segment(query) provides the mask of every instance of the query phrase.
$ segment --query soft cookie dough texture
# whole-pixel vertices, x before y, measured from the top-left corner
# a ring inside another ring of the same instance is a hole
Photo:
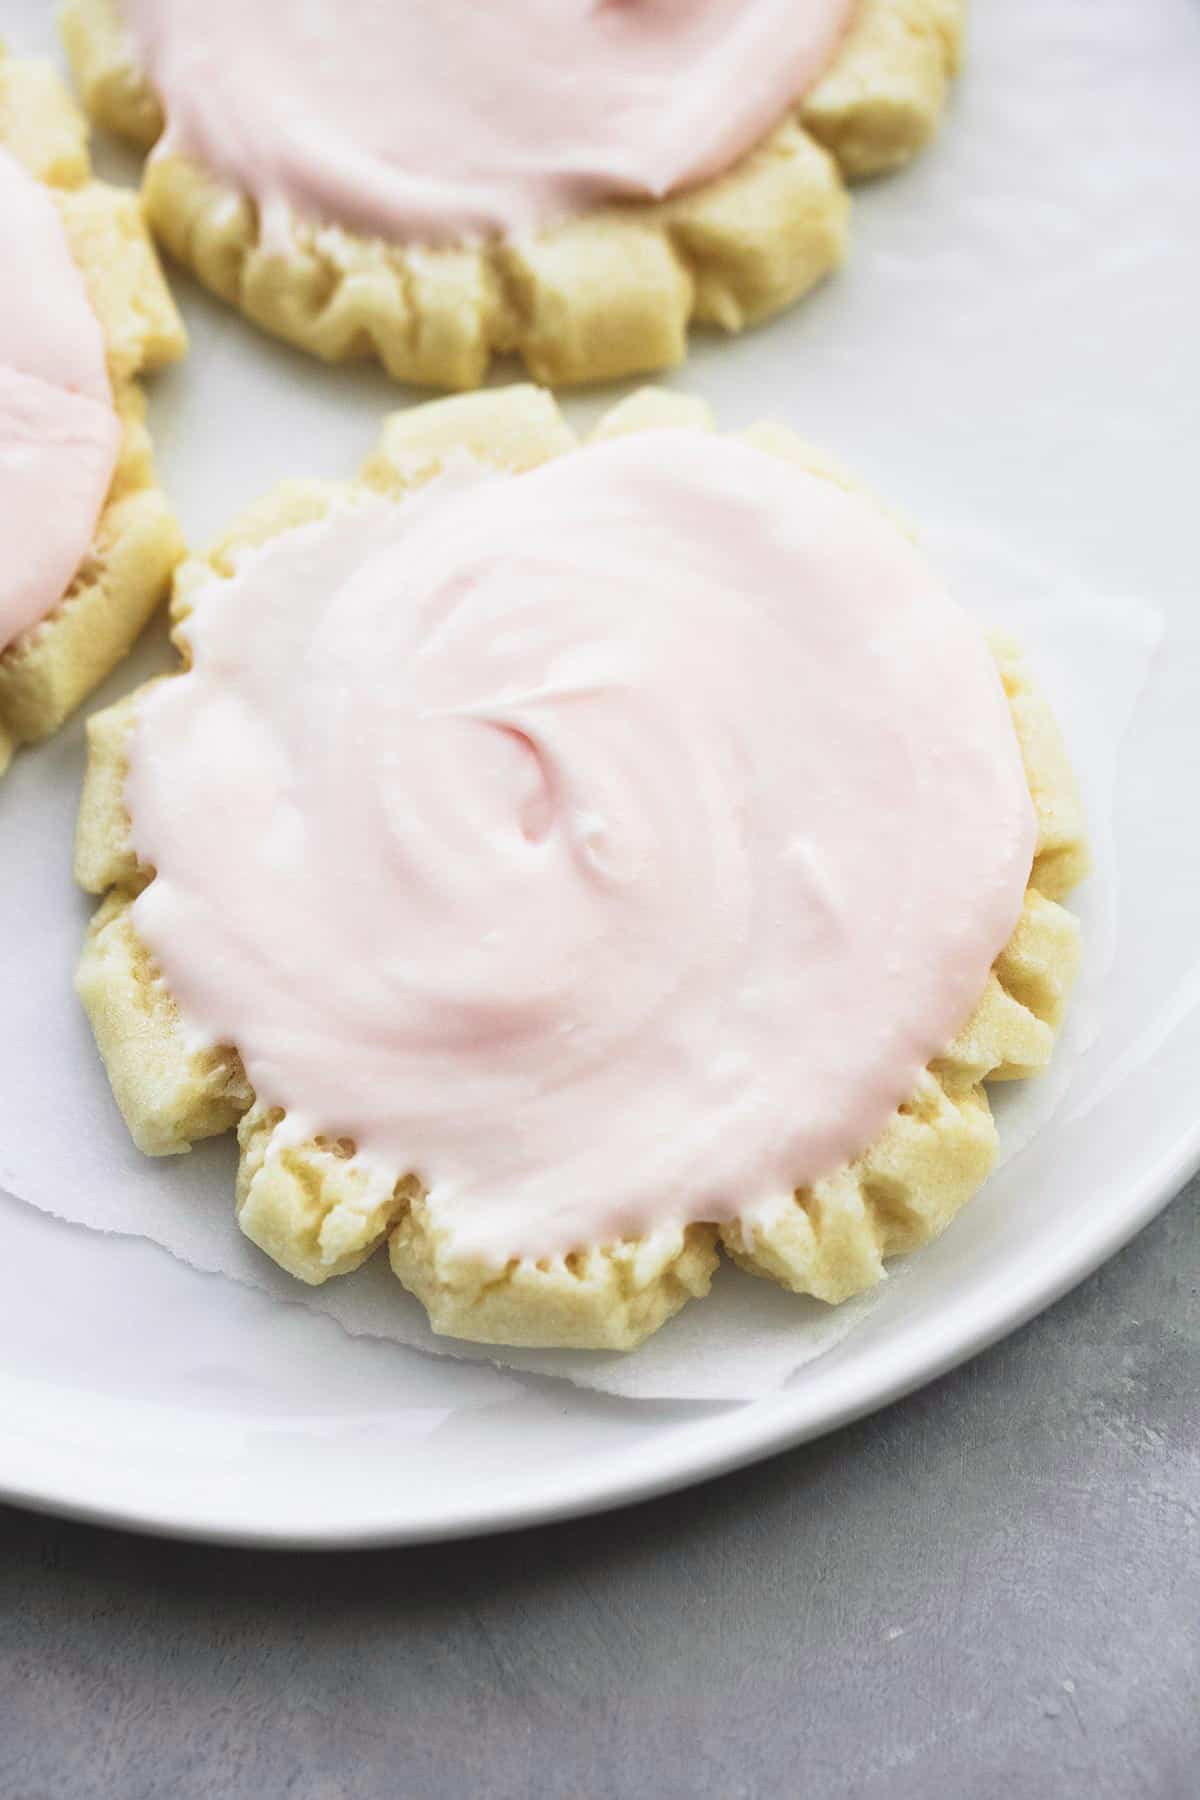
[[[496,1267],[466,1258],[432,1225],[419,1184],[407,1176],[382,1197],[345,1140],[281,1145],[274,1131],[283,1115],[258,1105],[234,1047],[191,1048],[175,1004],[133,928],[130,903],[152,875],[133,856],[123,795],[127,740],[138,698],[135,693],[89,722],[90,757],[78,829],[76,873],[85,889],[105,896],[88,932],[77,983],[121,1109],[139,1147],[156,1156],[186,1151],[196,1140],[237,1126],[241,1153],[236,1200],[241,1228],[281,1266],[311,1285],[354,1269],[387,1239],[394,1273],[425,1304],[435,1331],[484,1342],[631,1349],[709,1285],[721,1245],[744,1268],[831,1303],[878,1282],[887,1257],[919,1247],[940,1232],[986,1177],[995,1155],[996,1135],[983,1083],[1032,1075],[1049,1061],[1079,953],[1076,921],[1058,902],[1087,872],[1087,852],[1079,797],[1056,726],[1011,645],[995,645],[1036,811],[1036,854],[1021,917],[967,1024],[865,1154],[769,1213],[746,1214],[729,1225],[668,1226],[641,1240],[589,1246],[569,1255]],[[390,418],[360,481],[394,497],[436,475],[448,453],[463,449],[506,469],[529,468],[569,449],[575,441],[552,400],[536,388],[517,388],[430,403]],[[237,521],[205,561],[188,561],[178,572],[174,605],[177,628],[203,600],[205,586],[231,577],[238,552],[324,514],[348,493],[344,484],[294,482],[275,490]],[[668,425],[712,429],[703,402],[647,389],[603,418],[597,437]],[[763,449],[839,481],[792,433],[768,426],[747,435]]]
[[[173,513],[155,479],[138,375],[179,359],[186,347],[185,334],[142,221],[137,196],[91,179],[86,123],[48,64],[8,58],[0,45],[0,143],[50,189],[61,216],[70,249],[103,332],[113,399],[122,428],[117,464],[89,552],[59,605],[0,652],[0,774],[7,768],[15,747],[49,735],[127,652],[165,593],[184,548]],[[20,278],[7,270],[0,279]]]
[[[481,247],[435,249],[398,246],[297,220],[286,253],[264,247],[254,205],[193,162],[175,155],[147,163],[144,185],[145,210],[162,242],[207,285],[267,330],[330,362],[375,357],[398,380],[454,390],[481,385],[493,354],[518,352],[535,380],[554,386],[611,379],[680,364],[691,320],[736,332],[789,306],[841,262],[849,207],[846,183],[898,168],[934,135],[960,54],[966,0],[856,0],[847,32],[829,70],[766,138],[721,177],[662,201],[609,205],[548,230],[529,242],[499,240]],[[85,106],[94,121],[149,150],[163,130],[163,114],[122,23],[119,0],[66,0],[62,30]]]

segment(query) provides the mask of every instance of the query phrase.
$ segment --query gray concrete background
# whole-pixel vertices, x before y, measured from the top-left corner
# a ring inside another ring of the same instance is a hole
[[[1113,1263],[1017,1336],[901,1405],[810,1447],[687,1493],[597,1519],[468,1544],[344,1556],[254,1553],[169,1545],[0,1509],[0,1795],[5,1800],[140,1800],[294,1796],[301,1800],[456,1800],[456,1796],[671,1800],[710,1796],[939,1800],[1196,1800],[1200,1795],[1200,1210],[1200,1181]]]

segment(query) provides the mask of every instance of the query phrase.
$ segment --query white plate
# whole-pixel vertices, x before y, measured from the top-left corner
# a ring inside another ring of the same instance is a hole
[[[257,1543],[393,1543],[521,1524],[630,1500],[737,1464],[829,1429],[932,1377],[1043,1307],[1131,1236],[1200,1162],[1193,1072],[1200,1056],[1200,850],[1193,803],[1200,766],[1200,611],[1193,523],[1200,388],[1200,256],[1189,205],[1200,177],[1194,98],[1200,78],[1200,21],[1188,0],[1096,0],[1083,23],[1074,0],[1017,0],[978,13],[972,63],[943,142],[909,174],[860,197],[848,272],[793,316],[736,344],[703,343],[677,382],[707,394],[730,426],[770,413],[827,445],[916,518],[991,530],[1098,589],[1142,593],[1164,611],[1169,635],[1122,752],[1114,824],[1122,878],[1120,934],[1100,1034],[1056,1123],[1014,1160],[850,1336],[776,1395],[739,1408],[621,1402],[347,1337],[332,1322],[186,1267],[143,1241],[99,1237],[0,1197],[7,1294],[0,1312],[0,1493],[11,1499],[147,1529]],[[379,414],[405,398],[370,373],[326,373],[269,343],[180,282],[195,345],[189,363],[157,384],[152,412],[163,472],[196,542],[281,474],[345,474],[369,445]],[[0,0],[0,32],[16,52],[50,47],[49,9],[38,0]],[[47,1007],[70,1004],[68,970]],[[589,398],[569,408],[584,423],[600,405]],[[64,757],[65,779],[78,779],[78,749]]]

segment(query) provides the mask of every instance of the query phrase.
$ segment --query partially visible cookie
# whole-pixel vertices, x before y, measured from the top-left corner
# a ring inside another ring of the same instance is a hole
[[[138,376],[184,354],[184,332],[141,217],[137,196],[91,179],[84,121],[53,72],[41,63],[8,58],[0,48],[0,236],[12,238],[0,259],[22,278],[7,280],[0,301],[0,452],[0,516],[4,517],[5,567],[0,576],[0,773],[18,745],[48,736],[125,654],[164,594],[184,547],[173,513],[155,480]]]
[[[395,414],[358,483],[289,482],[251,509],[207,557],[180,568],[173,611],[185,669],[92,718],[75,872],[101,901],[77,978],[117,1101],[140,1148],[164,1156],[237,1125],[241,1228],[286,1270],[310,1284],[350,1271],[382,1245],[439,1332],[486,1342],[632,1348],[709,1285],[719,1246],[748,1270],[834,1304],[880,1280],[885,1260],[940,1233],[989,1172],[997,1143],[984,1083],[1032,1076],[1049,1062],[1078,957],[1078,926],[1060,902],[1088,870],[1080,799],[1053,719],[1010,643],[987,646],[943,597],[905,537],[788,431],[750,433],[753,451],[714,437],[702,402],[647,390],[613,409],[581,451],[552,401],[534,388],[510,388]]]
[[[692,321],[736,332],[791,305],[841,261],[847,237],[847,183],[900,167],[934,135],[960,55],[965,0],[749,0],[740,18],[727,7],[653,8],[621,4],[560,11],[580,34],[578,66],[536,60],[554,14],[532,8],[525,17],[415,8],[338,7],[328,42],[304,8],[247,9],[222,0],[204,10],[201,42],[183,43],[189,20],[167,0],[66,0],[63,33],[85,106],[95,121],[150,149],[143,188],[147,213],[160,240],[210,287],[261,326],[329,362],[375,357],[396,380],[456,390],[480,385],[495,354],[519,353],[533,378],[552,386],[602,381],[682,362]],[[626,30],[633,46],[624,82],[595,88],[599,138],[565,146],[541,193],[528,193],[541,139],[586,110],[589,68],[613,36]],[[403,153],[381,135],[381,120],[410,121],[427,106],[439,159],[390,199]],[[303,80],[305,58],[321,69],[350,67],[358,100],[343,145]],[[699,21],[669,72],[693,83],[679,94],[636,40],[666,20],[683,32]],[[521,192],[500,192],[494,169],[522,129],[512,160]],[[355,62],[355,45],[386,25],[398,42]],[[446,40],[427,72],[416,66],[440,15]],[[456,89],[478,67],[478,103],[454,108]],[[306,187],[297,172],[310,123],[313,134]],[[758,96],[759,113],[739,116],[743,86]],[[638,131],[654,152],[628,168]],[[625,117],[647,83],[646,118]],[[752,58],[738,45],[737,32],[758,32]],[[458,211],[438,232],[440,195]],[[561,97],[545,128],[536,109]],[[459,141],[467,132],[480,134],[471,158]],[[729,32],[713,49],[699,31]],[[423,36],[400,38],[415,18]]]

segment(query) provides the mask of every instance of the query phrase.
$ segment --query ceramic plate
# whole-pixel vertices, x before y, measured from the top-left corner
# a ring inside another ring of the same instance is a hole
[[[962,532],[985,527],[1020,553],[1102,594],[1137,595],[1162,611],[1166,637],[1119,753],[1112,825],[1120,883],[1118,934],[1096,1038],[1056,1116],[845,1340],[770,1396],[742,1405],[628,1402],[348,1336],[332,1321],[186,1266],[145,1241],[83,1231],[0,1195],[5,1297],[0,1310],[0,1493],[12,1500],[158,1531],[264,1544],[402,1542],[515,1526],[634,1499],[723,1470],[830,1429],[927,1380],[1031,1316],[1112,1253],[1173,1195],[1200,1160],[1194,1069],[1200,1065],[1200,860],[1194,798],[1200,773],[1200,606],[1195,559],[1195,430],[1200,411],[1200,256],[1189,199],[1200,184],[1200,16],[1188,0],[1097,0],[1083,18],[1073,0],[1016,0],[976,12],[970,62],[941,142],[913,169],[858,196],[852,257],[843,275],[791,316],[736,343],[703,341],[674,383],[706,394],[726,426],[774,415],[828,448],[914,517]],[[203,543],[236,508],[284,474],[344,475],[369,447],[380,415],[407,398],[372,373],[323,371],[268,341],[178,279],[194,342],[190,361],[155,384],[151,408],[162,473],[194,542]],[[52,48],[49,7],[0,0],[0,33],[17,54]],[[79,728],[59,747],[64,783],[79,780]],[[0,843],[20,780],[20,767],[0,792]],[[603,403],[592,397],[567,403],[574,422],[586,425]],[[67,967],[46,1008],[72,1004]]]

